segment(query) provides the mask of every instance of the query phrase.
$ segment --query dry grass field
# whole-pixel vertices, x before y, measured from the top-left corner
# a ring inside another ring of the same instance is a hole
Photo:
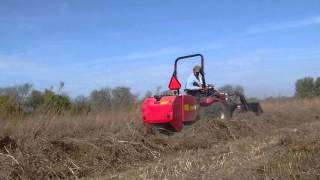
[[[106,114],[102,114],[83,116],[35,116],[22,119],[12,119],[0,122],[0,179],[267,179],[320,179],[320,99],[289,99],[264,101],[261,105],[266,113],[257,117],[251,113],[237,115],[230,121],[210,121],[202,119],[182,132],[169,136],[159,134],[146,136],[143,133],[139,117],[138,108]]]

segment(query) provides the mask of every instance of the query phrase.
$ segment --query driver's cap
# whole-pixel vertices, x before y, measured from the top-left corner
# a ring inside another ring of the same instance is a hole
[[[193,72],[201,72],[201,67],[198,65],[197,65],[193,67]]]

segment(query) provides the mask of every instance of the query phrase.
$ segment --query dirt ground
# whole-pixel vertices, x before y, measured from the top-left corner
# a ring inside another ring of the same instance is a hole
[[[105,115],[82,117],[34,117],[21,121],[0,122],[0,179],[156,179],[294,179],[320,179],[320,99],[299,100],[291,99],[289,100],[281,100],[266,101],[262,103],[265,113],[258,117],[250,113],[237,115],[230,121],[222,121],[202,119],[182,132],[169,136],[159,134],[146,136],[142,132],[140,120],[134,111],[126,114],[118,113]]]

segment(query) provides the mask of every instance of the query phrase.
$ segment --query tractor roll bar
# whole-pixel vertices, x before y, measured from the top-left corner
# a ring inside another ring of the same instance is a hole
[[[179,60],[191,58],[196,57],[200,57],[201,59],[201,72],[200,72],[202,77],[203,87],[204,89],[206,85],[204,73],[204,58],[202,54],[193,54],[191,55],[183,56],[179,57],[175,60],[174,69],[173,75],[177,77],[177,65]]]

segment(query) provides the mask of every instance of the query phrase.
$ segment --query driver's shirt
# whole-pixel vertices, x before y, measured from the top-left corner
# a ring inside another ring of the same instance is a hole
[[[191,90],[198,90],[202,89],[202,79],[201,74],[199,74],[199,78],[198,80],[194,74],[193,72],[189,77],[186,83],[186,88],[184,89]]]

